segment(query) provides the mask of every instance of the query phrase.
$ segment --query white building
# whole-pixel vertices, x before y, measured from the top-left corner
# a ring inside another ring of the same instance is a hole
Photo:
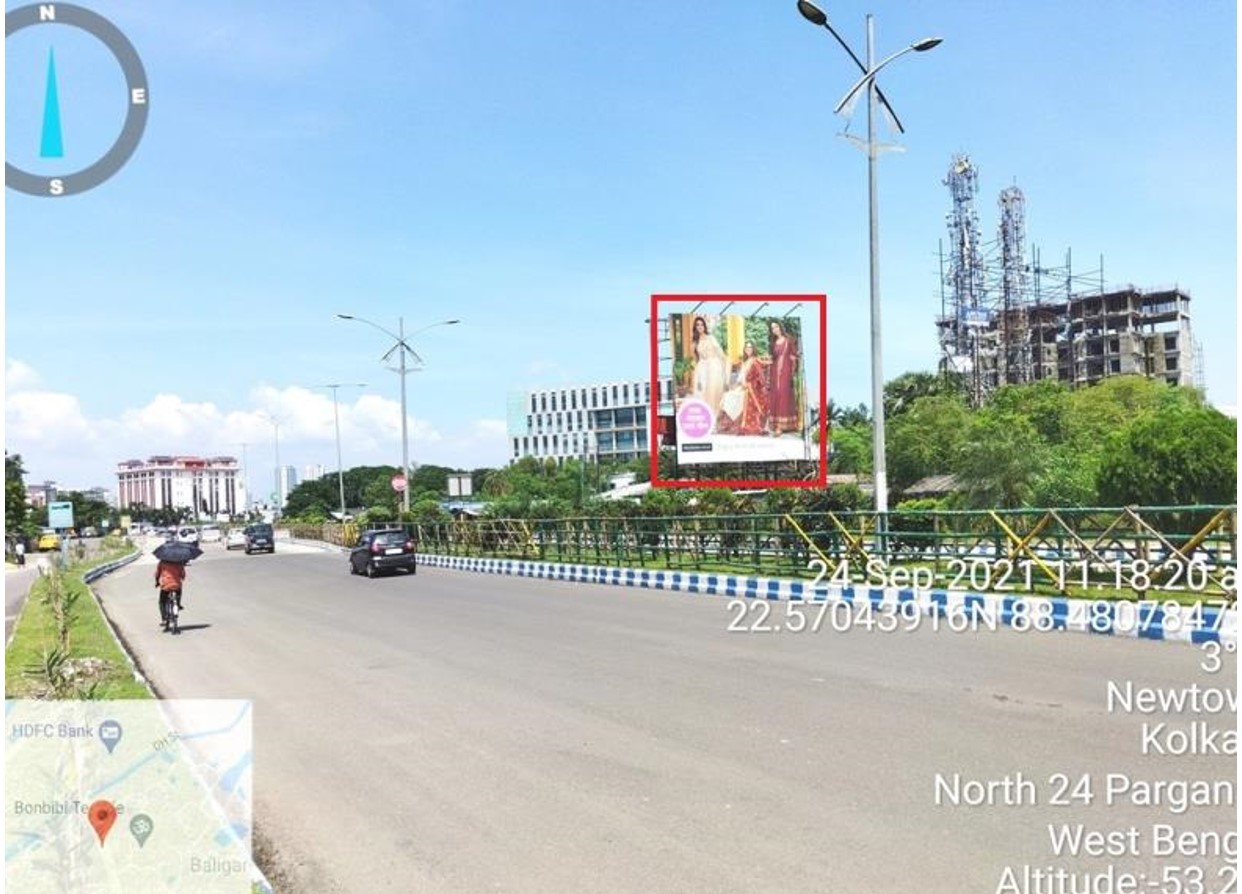
[[[287,502],[289,494],[299,483],[297,468],[291,465],[279,467],[275,476],[276,486],[275,496],[277,501],[277,506],[283,509]]]
[[[131,459],[118,464],[117,505],[124,510],[136,505],[156,509],[187,509],[196,516],[236,515],[243,512],[246,496],[238,462],[234,457],[222,456],[207,458],[163,455],[150,457],[146,460]]]
[[[507,426],[511,461],[527,456],[543,459],[551,458],[560,463],[569,458],[585,458],[589,461],[612,460],[631,460],[649,455],[649,421],[652,399],[650,381],[631,380],[622,382],[511,393],[508,399]],[[661,403],[671,402],[673,393],[672,379],[661,380]]]

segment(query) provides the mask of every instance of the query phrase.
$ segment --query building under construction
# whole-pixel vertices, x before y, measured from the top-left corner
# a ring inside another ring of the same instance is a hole
[[[1062,267],[1043,267],[1037,248],[1026,258],[1025,199],[1018,186],[1006,187],[998,197],[1000,217],[997,242],[983,244],[975,204],[979,174],[967,155],[955,155],[944,183],[950,190],[953,208],[947,218],[950,242],[947,254],[941,249],[941,313],[937,320],[942,369],[966,376],[976,406],[999,386],[1053,379],[1074,387],[1091,384],[1113,375],[1140,374],[1175,384],[1202,387],[1201,359],[1191,331],[1188,294],[1175,287],[1143,291],[1131,285],[1105,289],[1102,258],[1098,269],[1075,273],[1069,251]]]

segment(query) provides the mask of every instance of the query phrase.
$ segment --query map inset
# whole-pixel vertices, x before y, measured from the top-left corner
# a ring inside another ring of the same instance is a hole
[[[135,894],[139,892],[192,891],[207,894],[250,894],[253,869],[251,858],[251,780],[252,746],[251,702],[235,700],[101,701],[9,701],[5,704],[5,887],[26,894]]]

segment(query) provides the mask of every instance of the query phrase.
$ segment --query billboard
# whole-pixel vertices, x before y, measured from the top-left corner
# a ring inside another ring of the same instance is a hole
[[[805,371],[806,339],[815,333],[805,332],[802,319],[768,302],[762,310],[750,313],[713,312],[703,309],[669,314],[667,328],[673,386],[673,437],[679,465],[815,461],[820,447],[810,436],[808,407],[815,397],[807,392]]]

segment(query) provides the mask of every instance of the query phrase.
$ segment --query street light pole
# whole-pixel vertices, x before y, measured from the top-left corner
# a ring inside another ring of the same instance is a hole
[[[280,464],[279,443],[279,422],[273,419],[272,423],[274,428],[274,450],[276,470],[276,484],[277,510],[282,512],[284,504],[282,473]]]
[[[877,101],[888,110],[898,131],[905,132],[891,106],[874,80],[881,69],[906,53],[930,50],[942,41],[938,38],[926,38],[909,45],[876,64],[874,60],[874,19],[869,13],[866,17],[866,62],[861,61],[831,25],[825,13],[809,0],[798,0],[797,5],[800,14],[814,25],[824,27],[848,53],[863,74],[844,96],[834,111],[839,114],[864,86],[867,91],[867,132],[866,149],[868,161],[871,387],[873,422],[873,472],[876,513],[887,513],[888,505],[884,414],[879,264],[878,190],[876,162],[879,148],[875,138],[875,116]]]
[[[332,390],[333,398],[334,419],[338,468],[338,484],[341,514],[341,523],[345,523],[346,511],[346,506],[343,481],[343,470],[337,392],[340,387],[353,387],[362,388],[367,387],[365,383],[350,384],[334,383],[323,386]]]
[[[867,81],[867,145],[868,167],[870,284],[870,326],[873,421],[873,474],[876,513],[886,513],[888,504],[886,457],[886,431],[883,401],[883,384],[879,260],[878,244],[879,240],[877,180],[877,149],[875,139],[875,99],[876,85],[872,68],[874,61],[874,31],[872,15],[866,14],[867,43],[866,50],[866,66],[871,75]]]
[[[238,442],[242,449],[242,469],[241,467],[243,497],[240,514],[245,516],[247,512],[247,504],[250,499],[250,493],[248,475],[247,450],[248,442]]]
[[[402,448],[402,461],[401,474],[404,480],[404,486],[402,490],[402,507],[403,513],[408,513],[410,509],[410,480],[411,476],[408,449],[408,432],[407,391],[406,378],[407,374],[406,353],[404,335],[403,317],[399,317],[398,333],[399,361]]]
[[[402,444],[402,476],[405,480],[405,487],[402,492],[402,504],[404,512],[409,513],[410,501],[408,432],[406,389],[406,375],[420,367],[408,367],[406,360],[407,351],[420,365],[422,360],[406,341],[403,317],[399,317],[397,334],[372,321],[352,315],[337,313],[338,317],[345,320],[351,320],[367,324],[396,339],[396,343],[382,356],[381,360],[387,361],[395,350],[399,355],[398,367],[392,369],[400,375],[401,381],[400,391]],[[414,331],[412,336],[438,326],[459,324],[460,320],[452,319],[430,324]]]
[[[274,432],[275,481],[277,510],[283,509],[282,489],[282,475],[280,465],[279,442],[279,433],[280,421],[275,417],[267,413],[260,414],[273,426]]]

